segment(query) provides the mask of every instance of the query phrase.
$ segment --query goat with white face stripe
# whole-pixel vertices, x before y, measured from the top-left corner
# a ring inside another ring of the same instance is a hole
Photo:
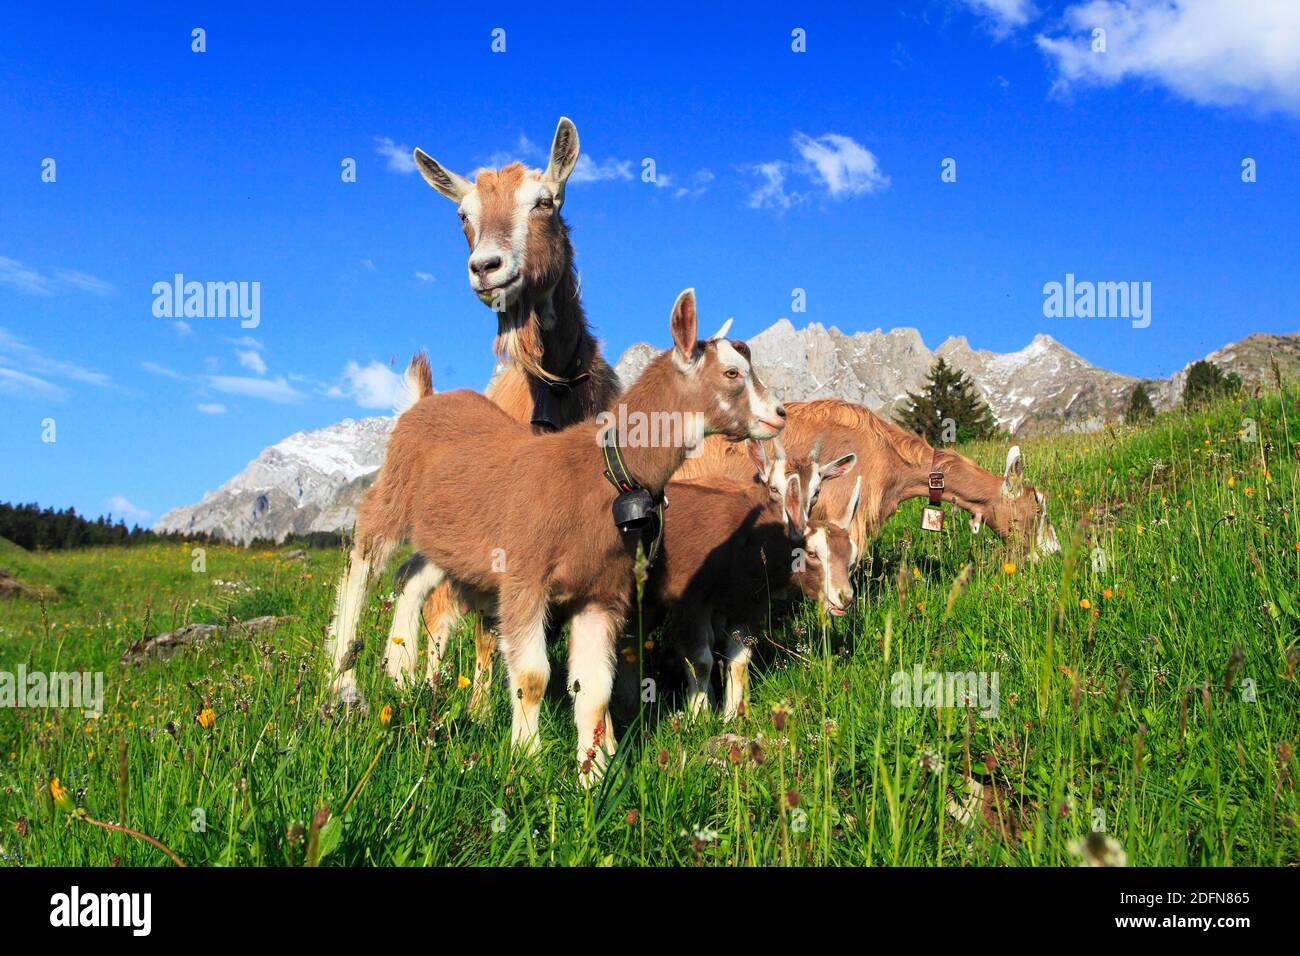
[[[481,169],[473,182],[449,170],[417,148],[413,157],[423,177],[433,188],[456,204],[470,251],[468,262],[469,282],[478,298],[499,313],[513,312],[524,298],[544,299],[561,279],[569,263],[559,251],[567,246],[567,230],[559,214],[564,201],[565,186],[577,163],[580,148],[576,128],[566,117],[557,126],[547,169],[543,172],[514,162],[497,170]]]
[[[753,441],[745,443],[751,459],[757,470],[757,478],[766,485],[773,501],[784,502],[791,479],[797,477],[802,480],[803,520],[806,524],[818,499],[822,483],[847,474],[855,466],[858,456],[854,453],[846,454],[826,463],[820,462],[821,442],[815,442],[809,452],[807,463],[799,466],[789,459],[781,439],[771,439],[772,453],[770,458],[762,443]]]

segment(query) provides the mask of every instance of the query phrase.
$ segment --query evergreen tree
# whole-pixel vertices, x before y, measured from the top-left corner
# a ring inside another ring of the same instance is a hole
[[[908,404],[895,419],[904,428],[923,437],[934,446],[990,437],[995,434],[996,424],[991,408],[980,399],[973,382],[965,373],[947,364],[944,359],[939,358],[929,371],[926,384],[920,393],[907,393]]]
[[[1193,364],[1189,370],[1183,395],[1184,404],[1190,406],[1204,403],[1220,397],[1234,394],[1240,390],[1242,382],[1236,372],[1225,376],[1220,368],[1214,363],[1204,360],[1200,360]]]
[[[1130,393],[1124,416],[1126,424],[1132,425],[1154,417],[1155,411],[1149,395],[1144,384],[1138,383]]]

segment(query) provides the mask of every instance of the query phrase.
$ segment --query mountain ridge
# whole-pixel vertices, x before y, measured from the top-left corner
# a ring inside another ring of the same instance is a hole
[[[1138,382],[1145,385],[1158,411],[1171,407],[1181,395],[1190,363],[1167,379],[1141,379],[1098,368],[1045,333],[1037,333],[1025,347],[1008,354],[973,348],[965,336],[953,335],[931,351],[915,327],[848,333],[813,322],[800,330],[784,317],[748,340],[765,383],[787,401],[815,398],[838,398],[860,403],[889,419],[912,392],[920,390],[933,360],[940,357],[969,374],[982,398],[990,404],[1001,428],[1017,436],[1060,430],[1090,430],[1121,417],[1129,392]],[[155,525],[156,530],[186,533],[206,532],[241,543],[260,538],[282,541],[288,534],[338,530],[352,526],[358,501],[380,466],[392,418],[370,417],[297,433],[269,447],[232,478],[194,504],[170,510]],[[1276,359],[1284,378],[1300,378],[1300,334],[1254,333],[1213,351],[1206,358],[1251,384],[1272,380],[1271,361]],[[625,385],[635,379],[660,349],[639,342],[626,349],[614,368]]]

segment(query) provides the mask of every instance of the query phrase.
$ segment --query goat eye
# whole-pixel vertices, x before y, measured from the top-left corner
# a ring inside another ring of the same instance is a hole
[[[458,211],[458,217],[462,223],[466,222],[468,217],[463,211]]]
[[[537,207],[542,208],[551,208],[553,205],[553,199],[549,196],[543,196],[537,200]]]
[[[740,377],[740,373],[736,367],[729,367],[724,373],[727,378],[734,379]]]

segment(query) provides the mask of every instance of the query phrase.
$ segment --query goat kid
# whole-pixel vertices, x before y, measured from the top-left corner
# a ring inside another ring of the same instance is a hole
[[[408,534],[426,563],[405,585],[393,617],[398,627],[445,578],[494,598],[506,659],[512,703],[512,743],[526,753],[540,748],[538,717],[550,670],[546,652],[546,621],[551,606],[570,618],[568,687],[574,700],[580,782],[589,786],[602,771],[616,743],[608,712],[617,637],[630,604],[635,553],[612,522],[611,511],[616,492],[602,474],[601,444],[609,429],[593,418],[555,433],[536,434],[481,395],[466,391],[432,394],[427,359],[418,355],[407,372],[421,398],[400,417],[391,435],[381,473],[360,504],[352,548],[335,606],[332,687],[341,696],[355,695],[355,674],[345,667],[351,657],[368,581]],[[659,496],[692,447],[712,433],[738,440],[774,438],[784,425],[784,408],[768,394],[751,367],[744,344],[715,339],[699,342],[694,290],[680,294],[669,319],[674,347],[658,356],[622,398],[629,416],[673,415],[697,424],[678,446],[621,447],[628,470],[652,495]]]
[[[758,442],[747,443],[757,477],[746,480],[723,477],[706,481],[673,481],[667,486],[671,517],[666,521],[662,560],[653,568],[644,590],[642,626],[647,633],[675,611],[678,625],[677,647],[683,655],[687,684],[687,714],[694,719],[711,707],[715,647],[726,665],[723,720],[734,718],[747,697],[747,671],[752,652],[751,624],[758,609],[765,609],[764,593],[774,598],[795,587],[836,615],[843,615],[853,596],[849,573],[854,554],[847,530],[857,506],[860,478],[845,512],[830,519],[822,508],[810,513],[809,489],[851,471],[856,459],[852,454],[823,466],[812,456],[788,459],[778,444],[776,459],[769,460]]]

